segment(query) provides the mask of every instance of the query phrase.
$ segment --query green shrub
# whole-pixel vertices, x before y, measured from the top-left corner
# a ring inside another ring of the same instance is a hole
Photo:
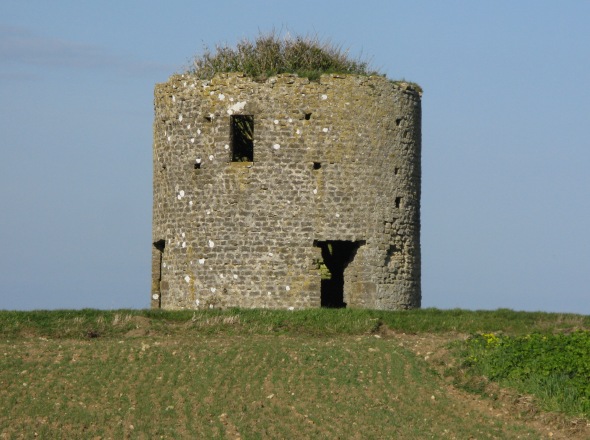
[[[536,333],[517,337],[502,336],[491,333],[477,334],[467,339],[464,354],[464,365],[471,375],[482,375],[493,381],[515,388],[521,392],[535,395],[547,409],[563,409],[566,413],[590,416],[590,332],[578,330],[571,333],[551,334]]]
[[[224,45],[218,45],[212,50],[206,46],[201,55],[196,57],[193,62],[193,67],[188,71],[201,79],[211,79],[216,73],[225,72],[241,72],[256,79],[263,78],[283,73],[294,73],[314,80],[324,73],[339,73],[369,75],[379,75],[379,73],[370,69],[368,62],[349,58],[348,52],[329,42],[323,42],[316,37],[305,37],[299,36],[282,38],[273,32],[268,34],[261,34],[253,41],[246,39],[239,42],[235,48]]]

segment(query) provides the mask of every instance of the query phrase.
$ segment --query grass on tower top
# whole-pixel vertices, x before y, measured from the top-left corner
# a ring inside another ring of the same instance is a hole
[[[211,79],[216,73],[239,72],[256,79],[262,79],[282,73],[294,73],[312,80],[318,80],[321,74],[336,73],[366,75],[385,75],[372,69],[367,61],[350,58],[347,50],[343,50],[341,46],[335,45],[328,41],[322,41],[316,37],[281,37],[274,32],[267,34],[261,34],[253,40],[243,39],[234,48],[227,45],[218,45],[213,49],[205,47],[202,54],[193,59],[193,67],[188,70],[200,79]]]

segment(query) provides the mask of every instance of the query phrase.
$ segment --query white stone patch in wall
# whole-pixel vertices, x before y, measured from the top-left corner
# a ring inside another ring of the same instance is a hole
[[[213,95],[215,93],[212,91],[211,90],[210,95]]]
[[[228,108],[227,112],[230,116],[231,115],[236,112],[242,111],[245,107],[247,102],[245,101],[241,101],[243,102],[238,102]],[[231,98],[230,101],[233,101],[233,98]]]
[[[271,252],[269,252],[268,255],[272,257],[274,254]]]
[[[191,124],[187,124],[187,129],[190,129],[191,128]]]
[[[171,136],[167,136],[167,138],[168,142],[171,142]]]
[[[268,290],[267,294],[270,298],[271,295],[271,292],[269,291]]]
[[[207,210],[206,213],[208,215],[210,215],[211,211],[209,210]]]
[[[162,265],[165,269],[167,265],[164,261],[164,263],[162,263]]]
[[[172,96],[172,102],[174,103],[176,100],[175,96],[173,94]]]
[[[288,118],[288,122],[291,123],[293,122],[293,119],[292,118]]]
[[[209,116],[210,119],[212,119],[216,116],[212,113],[210,113]]]
[[[321,130],[325,133],[326,133],[330,130],[326,127]]]
[[[338,218],[341,216],[339,215],[341,214],[337,213],[334,215]]]
[[[225,146],[224,144],[224,149],[227,150],[229,149],[229,145],[227,143]]]
[[[291,307],[288,307],[289,312],[290,311],[294,311],[294,307],[293,306],[289,306]]]
[[[214,159],[214,155],[210,155],[209,158],[210,161],[213,161]]]
[[[211,240],[208,241],[208,245],[210,248],[214,248],[214,242]]]
[[[225,99],[225,95],[221,93],[218,95],[218,99],[222,101],[223,100]]]
[[[198,307],[200,305],[200,301],[201,300],[197,299],[196,298],[195,303]]]
[[[178,201],[179,200],[183,199],[182,198],[179,193],[177,196]]]
[[[204,258],[200,258],[198,261],[199,264],[204,265],[205,261],[205,260]]]
[[[179,193],[180,197],[184,197],[185,193],[184,190],[180,190]]]
[[[287,285],[285,288],[286,291],[290,291],[291,290],[290,286]]]
[[[277,125],[279,124],[279,121],[275,119],[273,122],[276,126]]]
[[[199,129],[197,129],[197,135],[200,135],[201,134],[201,130]]]
[[[209,307],[209,309],[213,309],[214,308],[213,304],[210,304]]]
[[[178,119],[180,123],[181,121],[182,123],[183,118],[182,114],[180,114]]]
[[[193,200],[189,201],[189,206],[191,206],[192,208],[193,204],[193,201],[191,201]]]
[[[212,293],[215,293],[216,292],[216,288],[215,287],[211,287],[210,289]]]
[[[186,282],[187,283],[191,282],[190,281],[190,276],[186,275],[184,278],[184,279]]]
[[[182,248],[186,248],[186,242],[182,242]]]
[[[202,158],[198,157],[195,162],[198,164],[202,163],[201,162],[201,159]]]
[[[158,294],[153,294],[152,297],[152,299],[157,300],[158,300],[159,296]]]
[[[325,94],[324,93],[321,97],[322,100],[327,100],[328,98],[329,97]]]
[[[224,275],[223,274],[219,274],[219,277],[222,279],[224,279]]]
[[[317,189],[314,189],[313,192],[313,194],[317,194],[318,190],[317,192]]]
[[[236,274],[234,274],[233,277],[234,279],[238,279],[238,275]]]
[[[280,144],[274,144],[272,147],[273,149],[278,150],[281,148]]]
[[[193,143],[195,142],[195,138],[190,138],[190,142]]]
[[[299,129],[297,129],[296,132],[296,134],[301,134],[301,130]]]

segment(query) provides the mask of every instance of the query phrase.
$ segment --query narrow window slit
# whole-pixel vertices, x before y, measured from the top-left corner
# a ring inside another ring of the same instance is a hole
[[[254,136],[254,117],[251,115],[235,115],[230,117],[231,156],[231,162],[253,162]]]
[[[163,252],[165,248],[165,241],[166,240],[162,239],[155,242],[153,242],[153,245],[158,251]]]
[[[315,170],[317,170],[321,169],[322,166],[320,162],[313,162],[313,169]]]
[[[162,279],[163,257],[165,246],[165,239],[161,239],[153,242],[152,257],[152,273],[151,304],[152,308],[161,308],[162,300],[161,298],[162,294]]]

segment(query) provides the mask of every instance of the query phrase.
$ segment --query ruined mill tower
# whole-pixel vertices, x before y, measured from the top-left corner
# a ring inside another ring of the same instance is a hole
[[[220,307],[295,309],[329,306],[395,310],[421,307],[420,269],[421,113],[420,93],[408,83],[393,82],[381,76],[326,74],[316,81],[284,73],[259,82],[238,73],[216,74],[211,80],[200,80],[189,74],[172,76],[168,82],[156,85],[153,157],[153,226],[151,306],[169,309],[196,309]]]

